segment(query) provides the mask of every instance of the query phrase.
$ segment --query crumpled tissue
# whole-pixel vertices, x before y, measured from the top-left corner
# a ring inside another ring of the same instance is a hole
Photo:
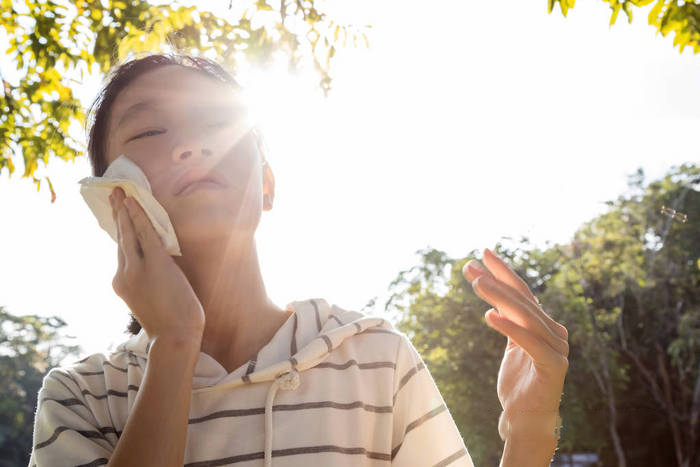
[[[122,188],[127,196],[131,196],[141,205],[161,239],[165,249],[171,256],[182,256],[174,228],[165,209],[153,196],[150,184],[146,176],[139,166],[129,159],[125,154],[121,154],[108,167],[102,177],[85,177],[79,181],[81,194],[98,221],[100,227],[106,231],[114,241],[118,243],[118,233],[117,226],[112,216],[112,208],[109,200],[109,196],[114,188],[118,186]]]

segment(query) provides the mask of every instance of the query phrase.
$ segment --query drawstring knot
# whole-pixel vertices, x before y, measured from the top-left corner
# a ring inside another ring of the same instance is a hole
[[[298,371],[292,369],[291,371],[284,373],[278,377],[279,381],[280,381],[279,385],[281,389],[286,390],[294,390],[299,386],[300,382],[300,377]]]
[[[277,376],[268,391],[265,408],[265,439],[264,462],[264,467],[271,467],[272,436],[273,432],[272,425],[272,406],[275,396],[279,389],[288,390],[294,390],[300,385],[300,377],[299,372],[293,369]]]

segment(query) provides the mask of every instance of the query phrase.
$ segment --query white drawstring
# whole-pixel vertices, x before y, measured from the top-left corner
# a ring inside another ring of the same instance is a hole
[[[271,467],[272,437],[273,433],[272,422],[272,405],[278,389],[289,390],[294,390],[300,385],[300,378],[299,373],[295,370],[291,370],[278,376],[273,382],[267,394],[265,409],[265,436],[264,467]]]

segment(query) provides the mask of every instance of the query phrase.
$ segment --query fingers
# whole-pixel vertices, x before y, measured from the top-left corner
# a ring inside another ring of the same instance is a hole
[[[499,318],[498,314],[495,310],[491,309],[485,315],[487,321],[490,325],[513,341],[518,345],[533,359],[535,366],[556,367],[561,366],[568,369],[568,360],[565,356],[553,349],[532,332],[505,318]]]
[[[143,257],[134,226],[126,207],[123,202],[124,196],[122,192],[114,196],[115,199],[114,204],[116,208],[117,223],[119,230],[119,238],[121,248],[125,257],[125,267],[130,262]]]
[[[486,247],[483,257],[484,262],[495,278],[511,287],[522,294],[522,298],[533,304],[534,309],[538,310],[537,314],[557,336],[563,339],[568,339],[568,332],[564,326],[554,320],[543,310],[535,296],[533,295],[525,281],[521,278],[499,257]]]
[[[156,254],[164,251],[164,247],[160,238],[153,225],[143,209],[137,201],[132,196],[125,199],[126,206],[135,229],[136,235],[143,250],[146,255]]]
[[[536,303],[536,299],[525,282],[504,262],[487,248],[484,250],[483,260],[485,264],[497,279],[519,291],[527,298]]]
[[[121,247],[121,236],[119,222],[117,215],[117,210],[115,204],[114,195],[110,193],[110,203],[112,207],[112,216],[115,223],[117,227],[117,239],[118,245],[117,249],[118,255],[118,270],[124,270],[125,264],[125,258],[124,253]]]
[[[558,336],[554,332],[544,321],[543,317],[547,317],[542,310],[533,303],[525,299],[520,292],[494,278],[482,274],[473,283],[474,290],[483,299],[495,307],[508,320],[530,331],[541,338],[555,350],[564,355],[568,356],[568,344],[565,340]]]

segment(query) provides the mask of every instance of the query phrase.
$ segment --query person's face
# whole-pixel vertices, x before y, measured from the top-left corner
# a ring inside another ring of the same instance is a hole
[[[234,233],[252,237],[261,216],[263,182],[271,192],[275,181],[263,178],[261,167],[262,159],[255,138],[246,123],[245,110],[237,93],[228,85],[194,71],[175,65],[168,65],[140,76],[119,93],[112,106],[108,120],[107,147],[107,166],[123,153],[139,166],[149,180],[153,195],[166,210],[179,238],[203,239],[229,236]],[[204,172],[217,174],[224,182],[224,188],[203,188],[178,194],[183,178],[189,172]],[[134,113],[132,106],[147,101],[154,105]]]

